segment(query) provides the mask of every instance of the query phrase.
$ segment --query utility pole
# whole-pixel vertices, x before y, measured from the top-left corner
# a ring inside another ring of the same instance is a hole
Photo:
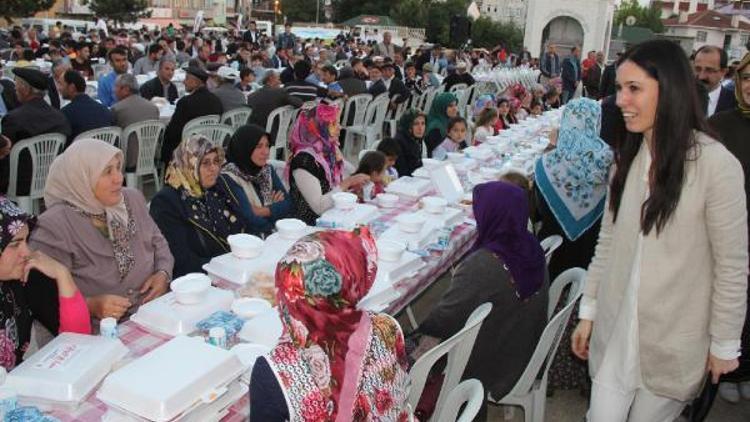
[[[320,0],[315,0],[316,2],[316,26],[319,22],[319,18]]]

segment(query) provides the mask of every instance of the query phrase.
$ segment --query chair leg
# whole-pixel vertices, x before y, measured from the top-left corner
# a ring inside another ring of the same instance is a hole
[[[158,171],[155,169],[154,168],[153,175],[154,179],[154,183],[156,191],[157,193],[160,189],[161,191],[161,180],[160,182]]]
[[[411,325],[413,330],[417,330],[418,328],[418,324],[413,312],[412,308],[409,304],[406,309],[407,316]]]
[[[138,189],[137,188],[137,186],[138,178],[135,173],[134,173],[128,172],[130,173],[126,173],[126,185],[129,187]]]
[[[22,197],[18,197],[14,198],[15,201],[22,210],[29,214],[33,214],[34,213],[34,209],[33,202],[32,198],[28,196],[20,196]]]

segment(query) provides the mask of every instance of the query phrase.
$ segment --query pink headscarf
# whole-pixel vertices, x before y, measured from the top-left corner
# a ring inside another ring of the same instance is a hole
[[[326,178],[332,187],[338,185],[343,178],[343,161],[338,158],[337,150],[339,145],[338,136],[338,120],[339,110],[337,106],[319,102],[314,108],[303,108],[293,129],[289,140],[292,158],[301,152],[309,153],[324,170]],[[286,168],[287,177],[289,176],[290,164]]]

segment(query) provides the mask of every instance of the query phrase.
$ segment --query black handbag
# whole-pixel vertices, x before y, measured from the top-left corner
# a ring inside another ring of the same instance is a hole
[[[718,391],[718,384],[711,383],[711,374],[709,373],[705,381],[702,389],[698,397],[694,399],[687,409],[687,413],[686,415],[689,422],[701,422],[705,420],[711,408]]]

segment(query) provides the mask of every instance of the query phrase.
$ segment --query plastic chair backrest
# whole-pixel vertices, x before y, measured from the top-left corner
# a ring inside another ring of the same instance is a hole
[[[215,145],[219,145],[225,148],[228,146],[229,140],[236,130],[231,126],[223,124],[212,124],[210,125],[202,125],[193,127],[184,133],[186,138],[192,135],[197,134],[201,135],[207,138]]]
[[[361,161],[365,154],[369,153],[367,152],[372,152],[376,150],[370,149],[363,149],[359,152],[358,156],[358,160]]]
[[[372,124],[377,131],[382,131],[382,127],[386,117],[390,101],[386,92],[375,98],[368,106],[367,114],[370,115],[370,108],[372,108],[372,119],[368,119],[366,115],[365,121],[368,126]]]
[[[460,83],[452,85],[449,91],[450,92],[462,91],[468,88],[468,85],[464,83]]]
[[[136,176],[152,174],[156,167],[156,153],[160,150],[160,146],[166,127],[164,123],[159,120],[148,120],[140,122],[134,123],[123,129],[122,139],[129,140],[134,134],[138,147],[138,158],[135,171]],[[123,151],[127,150],[127,146],[128,142],[122,142]]]
[[[412,382],[408,401],[415,410],[422,393],[430,370],[437,361],[447,354],[447,364],[444,372],[445,374],[435,409],[435,414],[439,415],[448,392],[452,391],[458,384],[462,376],[475,342],[478,333],[484,320],[489,314],[492,308],[492,303],[484,303],[474,310],[461,330],[421,356],[412,367],[409,374]]]
[[[582,293],[586,271],[580,268],[571,268],[559,275],[553,283],[549,291],[549,309],[555,310],[561,293],[567,286],[571,286],[565,301],[565,306],[550,319],[541,336],[526,368],[516,384],[508,395],[521,396],[529,394],[536,380],[544,376],[550,367],[563,333],[576,302]]]
[[[75,141],[81,139],[97,139],[119,148],[121,143],[122,129],[115,126],[107,126],[109,127],[104,127],[87,131],[80,134],[73,140]]]
[[[288,133],[293,115],[297,110],[292,106],[287,105],[274,109],[269,115],[266,124],[266,132],[273,134],[274,123],[278,118],[278,124],[274,139],[272,140],[271,151],[271,157],[276,159],[278,150],[286,151]]]
[[[187,122],[183,128],[182,135],[182,139],[186,139],[186,135],[194,126],[209,125],[214,125],[220,123],[220,115],[214,114],[209,114],[211,115],[206,115],[195,118]]]
[[[94,99],[98,99],[98,86],[97,82],[93,81],[89,81],[87,82],[86,83],[85,90],[85,94]]]
[[[244,125],[246,125],[252,113],[252,109],[248,107],[240,107],[235,109],[228,111],[222,114],[220,121],[224,124],[228,125],[235,129],[235,130]]]
[[[50,167],[55,158],[61,153],[65,145],[66,139],[65,135],[58,133],[49,133],[40,135],[22,140],[15,143],[11,149],[9,160],[10,162],[9,183],[7,191],[7,196],[12,199],[16,198],[19,158],[22,151],[28,150],[31,157],[31,182],[28,197],[33,198],[39,198],[43,197],[44,188]]]
[[[349,97],[345,103],[341,119],[342,126],[348,126],[347,121],[352,105],[354,108],[354,115],[351,126],[360,126],[364,124],[368,105],[372,100],[372,95],[368,94],[360,94]]]
[[[443,409],[436,419],[437,422],[472,422],[480,409],[484,400],[484,389],[481,382],[476,379],[467,379],[456,386],[448,395],[443,405]],[[464,404],[466,404],[460,416],[457,414]]]
[[[438,89],[436,88],[432,88],[427,91],[425,100],[424,107],[422,110],[425,114],[429,114],[430,109],[435,97],[438,93]]]
[[[552,235],[539,242],[544,251],[547,264],[548,266],[554,253],[562,244],[563,240],[562,236],[558,235]]]

